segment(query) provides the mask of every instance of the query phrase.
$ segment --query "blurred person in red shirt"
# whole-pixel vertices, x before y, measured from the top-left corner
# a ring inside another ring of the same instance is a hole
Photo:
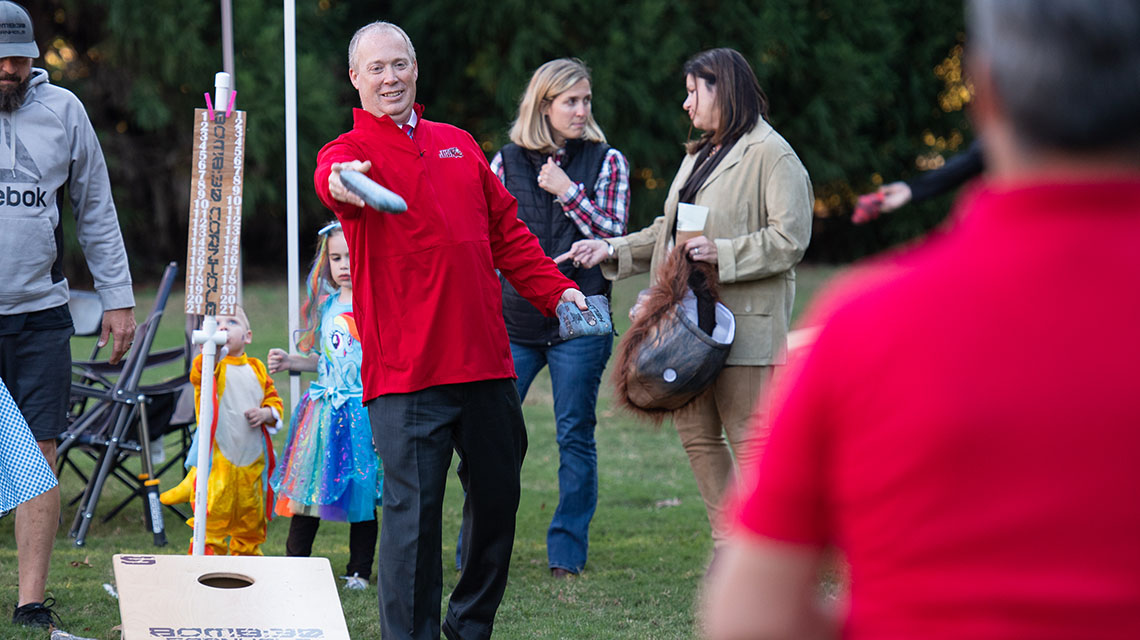
[[[862,268],[828,296],[815,313],[824,325],[810,353],[780,384],[767,449],[744,477],[731,507],[732,541],[710,574],[702,615],[709,638],[1133,638],[1140,637],[1140,511],[1135,501],[1140,478],[1140,379],[1134,371],[1140,356],[1140,291],[1133,282],[1140,266],[1140,4],[1131,0],[974,0],[969,3],[968,66],[977,92],[971,114],[985,146],[987,177],[959,201],[955,227],[917,248]],[[849,562],[849,595],[827,604],[818,597],[822,560],[833,547]]]

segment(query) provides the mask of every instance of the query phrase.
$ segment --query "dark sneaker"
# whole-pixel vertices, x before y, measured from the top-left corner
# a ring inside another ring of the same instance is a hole
[[[23,626],[48,628],[59,626],[60,618],[51,608],[56,604],[54,598],[48,597],[41,603],[30,603],[26,605],[16,607],[13,614],[12,622]]]

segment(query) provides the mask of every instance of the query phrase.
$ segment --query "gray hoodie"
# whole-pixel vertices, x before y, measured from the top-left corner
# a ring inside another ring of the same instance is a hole
[[[51,85],[45,70],[33,67],[25,103],[15,112],[0,112],[0,315],[34,312],[68,303],[68,284],[62,273],[62,230],[60,224],[63,191],[66,185],[76,220],[77,235],[105,310],[134,306],[128,262],[111,193],[107,170],[98,139],[80,100],[68,90]]]

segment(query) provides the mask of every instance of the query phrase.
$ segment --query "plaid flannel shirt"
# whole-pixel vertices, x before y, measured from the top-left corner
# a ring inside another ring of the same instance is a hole
[[[602,167],[595,182],[594,199],[587,196],[583,184],[574,182],[563,195],[557,197],[565,215],[575,224],[586,238],[606,238],[622,236],[626,233],[629,207],[629,164],[623,153],[611,147],[603,160]],[[505,174],[502,164],[502,156],[500,151],[494,157],[490,166],[500,180],[505,182]],[[552,156],[559,166],[565,154],[565,149],[559,149]]]

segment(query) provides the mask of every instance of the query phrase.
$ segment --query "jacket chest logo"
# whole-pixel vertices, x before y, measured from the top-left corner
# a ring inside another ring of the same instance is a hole
[[[464,158],[462,151],[457,147],[450,147],[450,148],[439,150],[439,159],[456,158]]]
[[[0,122],[0,183],[37,183],[42,179],[42,175],[30,153],[16,133],[10,119]],[[39,195],[29,192],[15,192],[9,189],[7,193],[0,193],[1,204],[17,207],[22,199],[24,206],[36,206],[35,200],[42,200],[46,192]],[[27,202],[31,197],[33,202]],[[37,192],[43,191],[37,188]]]

